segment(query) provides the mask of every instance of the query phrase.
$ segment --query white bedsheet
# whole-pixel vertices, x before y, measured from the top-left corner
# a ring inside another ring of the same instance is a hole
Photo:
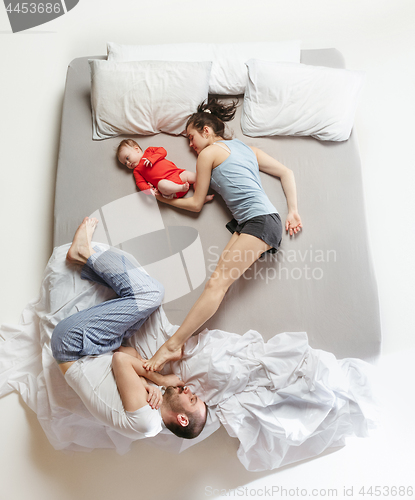
[[[230,435],[239,439],[238,458],[248,470],[267,470],[318,455],[327,448],[341,446],[348,435],[366,436],[377,420],[368,378],[371,366],[358,359],[336,360],[332,354],[309,347],[306,333],[281,333],[265,343],[259,333],[250,330],[242,336],[217,330],[205,331],[187,341],[184,358],[171,367],[209,406],[209,418],[205,431],[195,440],[183,440],[174,436],[166,429],[159,435],[148,440],[162,447],[179,452],[205,438],[217,429],[220,421]],[[113,292],[105,287],[81,280],[79,270],[65,261],[68,244],[55,249],[45,271],[39,299],[28,304],[23,312],[20,325],[14,326],[2,325],[0,336],[0,397],[16,390],[36,414],[51,444],[57,449],[88,451],[95,448],[115,448],[120,454],[128,451],[133,440],[98,422],[86,409],[74,390],[68,386],[51,354],[50,339],[54,326],[68,315],[114,296]],[[170,324],[160,307],[130,340],[146,356],[151,356],[177,328]]]

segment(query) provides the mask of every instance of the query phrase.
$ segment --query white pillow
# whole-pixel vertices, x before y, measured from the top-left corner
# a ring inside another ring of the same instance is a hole
[[[326,141],[343,141],[349,138],[353,124],[359,96],[364,82],[364,72],[288,63],[273,63],[251,59],[247,64],[249,76],[249,81],[244,99],[241,121],[243,134],[253,137],[275,135],[310,136]]]
[[[187,118],[196,111],[199,104],[207,99],[211,62],[163,62],[155,61],[133,62],[117,62],[101,60],[90,60],[91,78],[91,96],[93,127],[93,139],[104,139],[122,134],[141,134],[146,135],[164,132],[171,134],[183,134]]]
[[[244,93],[248,78],[245,62],[252,58],[262,59],[272,61],[292,62],[300,63],[300,41],[293,41],[215,44],[201,43],[166,44],[162,45],[122,45],[111,42],[107,44],[108,60],[125,61],[150,60],[179,61],[213,61],[209,88],[209,92],[213,94],[236,95]]]

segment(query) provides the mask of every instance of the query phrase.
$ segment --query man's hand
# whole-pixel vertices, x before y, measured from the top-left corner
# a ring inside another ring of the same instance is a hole
[[[297,212],[289,212],[286,219],[285,226],[286,231],[289,231],[290,237],[294,234],[296,234],[301,230],[302,226],[301,218]]]
[[[172,374],[168,374],[170,375],[164,375],[163,378],[163,383],[165,387],[173,386],[174,387],[179,386],[183,386],[184,385],[183,381],[179,379],[176,375]]]
[[[147,401],[151,408],[154,409],[158,409],[161,405],[163,397],[162,396],[161,391],[157,388],[151,385],[147,384],[146,389],[148,393],[148,396]]]

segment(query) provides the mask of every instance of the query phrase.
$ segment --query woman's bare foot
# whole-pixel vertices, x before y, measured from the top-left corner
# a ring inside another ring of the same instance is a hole
[[[161,346],[152,358],[148,360],[143,362],[144,368],[149,371],[160,371],[168,361],[176,361],[182,358],[183,353],[182,351],[182,347],[176,348],[172,347],[168,340],[166,343]]]
[[[72,244],[68,252],[66,257],[69,262],[79,264],[85,264],[90,256],[95,252],[92,248],[91,243],[93,234],[98,223],[98,219],[86,217],[76,231]]]

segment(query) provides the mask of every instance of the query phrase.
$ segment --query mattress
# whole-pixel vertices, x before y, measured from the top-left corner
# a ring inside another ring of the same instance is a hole
[[[368,243],[361,170],[357,139],[354,131],[345,142],[322,142],[310,137],[272,137],[248,138],[240,132],[240,108],[229,126],[234,136],[249,145],[259,147],[294,171],[297,186],[299,211],[303,222],[302,233],[292,238],[286,235],[277,254],[268,254],[258,261],[228,291],[218,311],[203,327],[242,334],[251,329],[261,332],[266,341],[277,332],[307,331],[311,347],[332,352],[337,358],[354,357],[373,361],[379,353],[381,338],[378,292]],[[93,142],[88,57],[76,59],[69,64],[64,100],[57,174],[54,220],[54,246],[70,242],[79,223],[87,215],[96,215],[101,221],[94,239],[128,251],[153,275],[166,286],[166,295],[163,307],[171,324],[180,324],[200,294],[230,236],[225,226],[232,216],[218,195],[197,214],[170,207],[138,193],[131,173],[116,161],[115,150],[122,137]],[[133,137],[143,149],[152,146],[163,146],[167,151],[167,157],[179,167],[195,172],[196,158],[185,137],[159,134],[154,136]],[[302,50],[301,63],[344,68],[343,56],[336,49]],[[261,172],[263,187],[284,221],[287,211],[285,197],[279,180]],[[237,96],[241,104],[244,97]]]

